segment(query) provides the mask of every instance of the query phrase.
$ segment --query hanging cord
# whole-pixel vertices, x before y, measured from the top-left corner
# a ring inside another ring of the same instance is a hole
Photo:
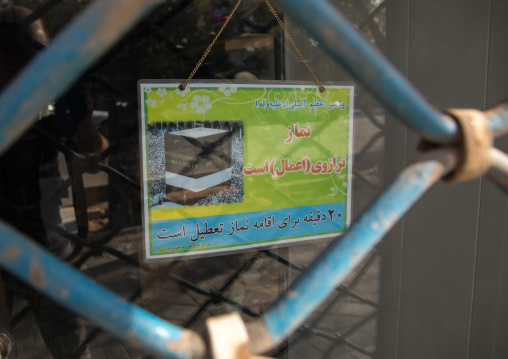
[[[181,91],[185,90],[185,89],[193,77],[204,60],[219,37],[227,25],[230,20],[237,9],[242,0],[238,0],[238,1],[232,11],[219,31],[212,42],[208,47],[185,82],[178,87]]]
[[[282,21],[271,4],[268,0],[264,0],[269,8],[277,20],[280,26],[281,27],[288,38],[301,59],[311,74],[319,88],[320,92],[324,92],[326,90],[325,89],[321,84],[317,77],[311,68],[308,62],[303,55],[296,44],[293,39],[284,25]]]
[[[324,88],[311,68],[308,62],[303,55],[296,44],[291,36],[273,7],[269,1],[265,0],[266,3],[281,27],[293,46],[299,56],[311,74],[319,88],[320,92],[324,92],[326,88]],[[229,21],[237,9],[242,0],[238,0],[237,4],[235,6],[230,14],[210,45],[208,47],[185,82],[178,87],[181,91],[185,90],[185,89],[191,80],[217,40],[227,25]]]

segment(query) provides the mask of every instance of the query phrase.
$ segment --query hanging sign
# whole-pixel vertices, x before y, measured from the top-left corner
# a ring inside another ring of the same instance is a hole
[[[144,230],[146,259],[152,259],[179,256],[228,254],[232,251],[295,243],[334,236],[344,232],[349,222],[350,212],[353,97],[353,86],[328,86],[322,94],[315,85],[230,84],[206,83],[194,84],[181,91],[178,87],[180,83],[139,82],[141,122],[142,174],[144,201]]]

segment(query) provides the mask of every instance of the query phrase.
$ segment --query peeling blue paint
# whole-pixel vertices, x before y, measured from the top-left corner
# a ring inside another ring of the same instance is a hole
[[[165,321],[116,295],[88,278],[49,253],[29,239],[0,221],[0,263],[8,270],[27,283],[37,288],[38,290],[62,305],[133,345],[138,345],[169,358],[192,358],[195,353],[200,353],[204,351],[204,345],[198,336],[193,336],[192,332],[184,330]]]
[[[131,27],[159,2],[155,0],[140,0],[133,2],[122,0],[98,0],[57,36],[50,46],[42,53],[31,61],[23,71],[0,95],[0,155],[27,129],[36,121],[39,110],[53,101],[66,91],[81,74],[111,46]],[[98,30],[109,28],[114,29],[113,33],[107,34]],[[140,10],[136,12],[124,11],[129,7],[134,6]]]
[[[436,182],[445,174],[454,168],[458,157],[456,152],[440,150],[423,156],[420,160],[406,168],[383,194],[371,204],[367,210],[353,223],[347,233],[330,244],[308,269],[289,288],[287,294],[277,301],[263,317],[269,334],[275,346],[281,342],[301,324],[323,300],[327,297],[373,248],[414,203]]]

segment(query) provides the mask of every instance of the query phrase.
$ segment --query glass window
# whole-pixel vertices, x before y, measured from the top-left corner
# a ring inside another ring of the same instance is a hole
[[[328,242],[311,243],[210,257],[145,263],[143,256],[142,207],[137,83],[142,79],[186,79],[224,23],[236,2],[225,0],[160,0],[160,4],[102,57],[61,97],[41,110],[35,124],[0,158],[0,217],[73,266],[121,296],[172,323],[205,334],[205,318],[237,310],[247,322],[261,315],[327,246]],[[496,188],[482,180],[450,189],[441,184],[434,188],[382,242],[281,346],[268,353],[275,358],[316,358],[464,357],[486,351],[496,358],[508,352],[501,335],[507,330],[503,302],[508,294],[502,284],[507,274],[503,242],[507,232],[502,219],[491,219],[507,209]],[[507,89],[503,58],[508,52],[503,35],[507,28],[500,14],[507,8],[501,0],[492,0],[490,6],[467,0],[468,5],[437,1],[332,0],[332,4],[437,107],[475,107],[483,109],[500,101]],[[355,85],[354,104],[352,222],[416,154],[417,136],[410,132],[382,107],[367,90],[326,54],[320,44],[276,7],[288,30],[320,81]],[[11,332],[15,341],[14,358],[156,358],[62,309],[9,274],[2,271],[1,324]],[[244,0],[195,74],[194,79],[253,81],[313,81],[309,72],[263,0]],[[59,32],[92,2],[88,1],[0,0],[0,84],[4,89],[29,61],[47,47]],[[177,121],[168,125],[184,129],[187,124]],[[217,124],[204,122],[199,126],[216,128]]]

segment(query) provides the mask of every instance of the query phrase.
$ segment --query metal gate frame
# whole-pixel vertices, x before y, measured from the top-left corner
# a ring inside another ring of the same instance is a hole
[[[466,173],[464,178],[469,179],[485,175],[506,191],[508,187],[508,156],[492,146],[492,138],[508,133],[508,103],[484,112],[473,110],[453,112],[453,116],[435,111],[388,61],[366,42],[339,12],[324,0],[277,0],[283,10],[306,30],[339,63],[357,80],[363,84],[394,115],[423,137],[429,150],[400,173],[392,183],[351,226],[344,235],[336,239],[272,306],[265,314],[245,324],[236,316],[212,319],[210,327],[211,348],[198,334],[171,324],[113,294],[56,258],[5,223],[0,222],[0,265],[39,291],[125,341],[140,345],[150,351],[172,358],[241,357],[264,352],[278,345],[310,315],[384,236],[412,205],[436,182],[449,173]],[[33,119],[39,110],[65,92],[75,80],[160,1],[156,0],[102,0],[93,3],[55,39],[48,49],[30,63],[24,70],[0,95],[0,154],[14,143],[33,123]],[[225,348],[220,349],[215,337],[226,339]]]

